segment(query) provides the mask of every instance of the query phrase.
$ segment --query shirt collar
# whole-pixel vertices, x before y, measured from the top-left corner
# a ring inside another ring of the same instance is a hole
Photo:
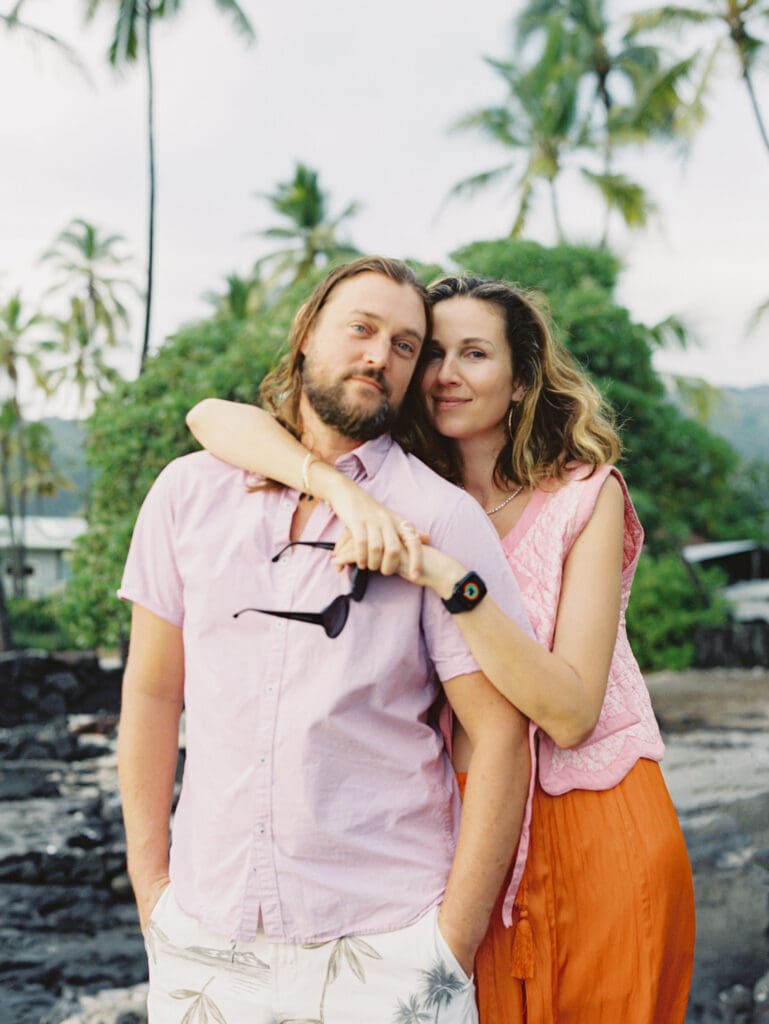
[[[355,480],[373,478],[381,467],[394,442],[389,434],[385,434],[361,445],[352,451],[342,456],[335,461],[335,467],[341,472]]]

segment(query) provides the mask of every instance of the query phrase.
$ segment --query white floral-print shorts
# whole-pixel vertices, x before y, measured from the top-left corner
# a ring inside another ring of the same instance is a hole
[[[252,942],[233,942],[204,928],[178,907],[170,885],[162,894],[153,911],[145,935],[150,977],[148,1002],[149,1024],[342,1024],[478,1024],[473,979],[466,976],[440,932],[437,923],[438,907],[429,911],[413,925],[393,931],[300,945],[270,943],[261,931]]]

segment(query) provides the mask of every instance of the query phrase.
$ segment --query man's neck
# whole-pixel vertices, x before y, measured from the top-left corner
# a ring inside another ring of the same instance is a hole
[[[303,427],[301,438],[302,443],[318,458],[333,465],[337,459],[359,447],[361,442],[341,435],[333,428],[324,423],[303,395],[300,401],[300,411]]]

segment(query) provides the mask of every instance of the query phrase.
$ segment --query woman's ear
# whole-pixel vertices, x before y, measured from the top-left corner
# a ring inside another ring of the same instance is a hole
[[[525,393],[525,388],[523,384],[520,384],[516,386],[511,397],[511,402],[516,403],[521,401]]]

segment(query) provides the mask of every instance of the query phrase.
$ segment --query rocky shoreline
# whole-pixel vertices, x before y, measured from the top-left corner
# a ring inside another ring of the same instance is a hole
[[[0,1024],[144,1024],[146,964],[125,869],[125,850],[116,785],[115,735],[119,695],[119,673],[101,671],[95,659],[56,659],[28,653],[24,657],[0,656],[0,931],[3,953],[0,969]],[[688,1024],[769,1024],[769,670],[709,670],[651,675],[649,685],[668,748],[664,771],[684,829],[693,865],[698,909],[698,942]]]

